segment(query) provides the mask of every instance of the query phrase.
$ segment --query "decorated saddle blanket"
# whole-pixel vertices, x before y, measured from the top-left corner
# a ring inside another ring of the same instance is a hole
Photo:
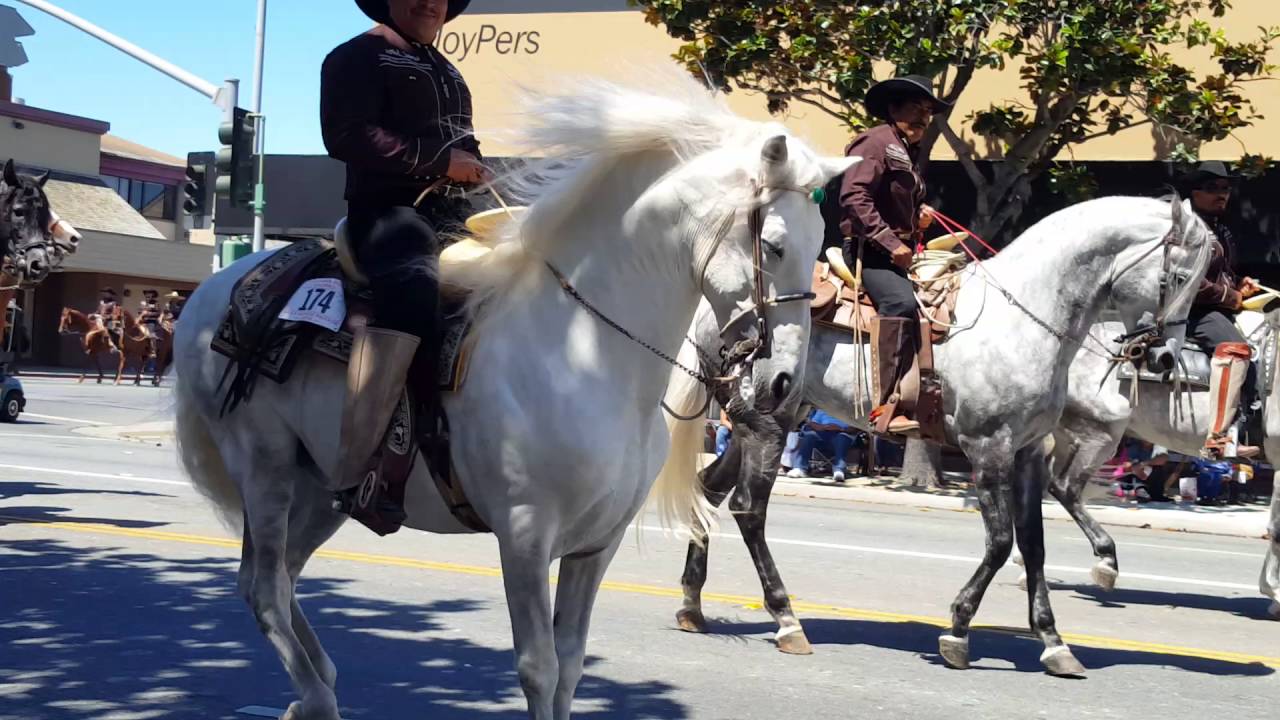
[[[811,289],[815,296],[811,303],[811,318],[816,323],[847,330],[864,340],[869,338],[873,322],[878,315],[874,303],[864,290],[853,286],[852,277],[837,253],[828,253],[829,262],[817,262],[813,270]],[[947,339],[954,314],[954,308],[960,285],[960,277],[954,270],[964,266],[958,253],[955,262],[938,264],[912,277],[921,309],[921,316],[929,320],[930,336],[934,344],[940,344]]]
[[[372,311],[370,294],[343,276],[333,244],[323,240],[304,240],[280,249],[242,277],[233,289],[227,313],[210,344],[212,349],[230,359],[223,381],[223,414],[250,400],[257,380],[262,376],[277,383],[286,383],[299,358],[309,352],[346,365],[349,359],[355,330],[367,323]],[[441,349],[435,377],[415,376],[411,370],[403,397],[375,456],[370,460],[369,487],[361,486],[351,515],[381,535],[397,531],[399,523],[385,523],[377,514],[360,512],[377,506],[378,494],[388,493],[401,504],[414,461],[421,453],[443,500],[460,523],[475,532],[489,531],[462,494],[450,462],[448,421],[437,394],[459,389],[465,379],[468,348],[469,316],[464,312],[463,299],[455,296],[444,300]]]

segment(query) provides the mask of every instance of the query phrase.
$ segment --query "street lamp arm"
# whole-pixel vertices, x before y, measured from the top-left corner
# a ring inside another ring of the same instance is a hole
[[[233,106],[236,100],[233,94],[228,92],[227,86],[219,86],[209,82],[93,24],[44,0],[18,0],[25,4],[59,19],[146,64],[208,97],[225,110]]]

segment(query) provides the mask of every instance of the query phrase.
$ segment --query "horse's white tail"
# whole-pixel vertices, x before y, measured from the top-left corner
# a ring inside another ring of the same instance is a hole
[[[685,527],[695,539],[702,537],[715,526],[715,508],[706,500],[700,476],[705,419],[699,415],[690,420],[683,420],[673,417],[672,413],[684,416],[694,415],[704,406],[708,390],[699,382],[677,368],[673,372],[665,398],[665,414],[670,440],[668,457],[651,490],[649,502],[657,505],[664,528]],[[685,367],[698,367],[697,349],[686,339],[677,358]]]
[[[239,536],[243,523],[243,501],[240,491],[228,473],[222,457],[210,433],[208,425],[191,395],[191,388],[179,378],[175,381],[176,413],[176,438],[178,453],[184,468],[195,489],[211,503],[226,526]]]

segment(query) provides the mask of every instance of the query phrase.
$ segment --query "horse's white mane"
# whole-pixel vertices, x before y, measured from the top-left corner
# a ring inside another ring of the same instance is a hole
[[[473,308],[491,298],[496,291],[516,286],[528,269],[541,267],[567,235],[561,230],[598,191],[601,179],[628,159],[651,153],[667,154],[672,167],[723,147],[746,147],[751,140],[784,133],[779,125],[746,120],[732,112],[721,100],[684,73],[656,72],[646,82],[624,86],[596,78],[569,80],[548,91],[523,91],[521,126],[513,141],[524,157],[536,157],[501,178],[502,193],[509,203],[527,205],[530,209],[518,219],[505,223],[493,237],[479,238],[493,250],[483,254],[445,254],[441,259],[440,273],[443,283],[469,291]]]

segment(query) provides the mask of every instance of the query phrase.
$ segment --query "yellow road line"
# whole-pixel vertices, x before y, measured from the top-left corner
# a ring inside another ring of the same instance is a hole
[[[1211,650],[1083,634],[1063,633],[1063,639],[1068,643],[1101,649],[1124,650],[1280,668],[1280,657]],[[144,529],[123,528],[98,524],[71,522],[49,522],[18,517],[0,516],[0,520],[41,526],[78,533],[110,535],[237,549],[241,546],[240,540]],[[314,557],[361,563],[478,576],[501,577],[501,570],[497,568],[346,551],[320,549]],[[935,617],[878,611],[793,600],[792,607],[800,615],[820,615],[881,622],[916,623],[945,628],[950,626],[950,620]],[[602,590],[629,594],[678,599],[683,597],[681,589],[628,582],[607,581],[602,584]],[[759,598],[721,593],[703,593],[704,601],[756,608],[760,607]],[[973,629],[1025,637],[1032,636],[1027,630],[975,624]]]

